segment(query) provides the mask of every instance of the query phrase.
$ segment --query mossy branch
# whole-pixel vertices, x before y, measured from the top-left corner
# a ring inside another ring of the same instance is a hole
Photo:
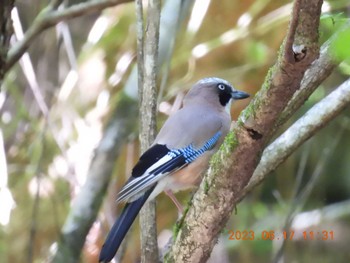
[[[247,109],[242,113],[237,124],[226,139],[223,146],[214,158],[206,176],[192,200],[193,205],[190,207],[170,253],[166,258],[168,262],[204,262],[208,259],[222,229],[225,225],[238,201],[240,193],[251,177],[260,159],[262,151],[271,138],[273,129],[282,112],[295,92],[299,89],[304,73],[310,65],[319,55],[318,32],[322,1],[318,0],[296,0],[294,6],[286,39],[280,50],[280,54],[276,63],[268,73],[262,88],[251,102]]]

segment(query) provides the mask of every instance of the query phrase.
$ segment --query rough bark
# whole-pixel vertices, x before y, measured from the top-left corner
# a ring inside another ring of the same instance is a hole
[[[13,7],[14,3],[14,0],[3,0],[1,4],[0,5],[0,87],[1,87],[4,76],[5,76],[6,70],[5,71],[6,66],[7,56],[9,48],[10,40],[13,31],[12,28],[11,11]]]
[[[318,131],[325,126],[344,110],[350,103],[350,80],[347,80],[331,93],[315,105],[305,114],[264,150],[262,157],[259,164],[255,170],[250,182],[241,193],[241,198],[245,195],[257,185],[270,173],[275,169],[292,153],[301,145]]]
[[[323,44],[320,52],[320,56],[311,66],[306,72],[302,81],[300,89],[295,93],[282,113],[280,118],[276,127],[282,125],[294,113],[298,110],[312,93],[332,72],[339,64],[341,61],[335,59],[331,54],[330,48],[332,42],[343,29],[349,26],[348,24],[333,35],[330,40]],[[268,146],[264,151],[261,160],[249,182],[249,183],[240,194],[240,200],[244,198],[244,196],[260,183],[281,163],[298,147],[321,128],[321,125],[313,126],[308,125],[309,129],[304,131],[308,133],[307,136],[300,134],[300,137],[306,136],[305,137],[301,142],[292,138],[289,139],[287,144],[283,144],[277,139]],[[323,125],[327,125],[332,119],[336,117],[339,112],[326,112],[323,114],[329,114],[333,118],[319,119],[320,124],[324,121]],[[321,103],[333,103],[338,106],[336,101],[325,101]],[[281,152],[283,148],[283,154],[281,155],[272,154],[272,153]],[[289,132],[290,127],[285,133],[278,138],[280,138]],[[302,122],[308,126],[307,122]]]
[[[139,57],[144,63],[143,68],[140,62],[138,69],[139,77],[139,91],[140,99],[139,116],[140,130],[139,134],[141,146],[141,152],[145,152],[154,141],[156,134],[157,93],[157,67],[158,49],[159,37],[160,9],[161,7],[160,0],[150,0],[148,6],[148,10],[146,31],[143,45],[138,47],[139,52],[137,53],[144,57]],[[158,262],[158,248],[157,239],[156,216],[156,206],[155,199],[146,203],[140,212],[141,246],[141,262]],[[138,42],[142,41],[143,37],[139,35],[138,38]],[[138,34],[143,34],[142,30],[138,30]],[[143,28],[143,25],[138,25],[138,28]],[[137,19],[140,24],[142,19]],[[139,50],[143,48],[143,53]],[[140,84],[143,80],[142,87]],[[142,15],[140,11],[138,15]]]
[[[289,29],[277,62],[269,72],[262,88],[239,118],[237,124],[227,137],[223,146],[213,159],[209,170],[201,184],[199,189],[193,198],[192,203],[178,231],[175,242],[170,253],[165,260],[169,262],[204,262],[208,259],[222,229],[229,218],[239,198],[240,193],[251,177],[260,159],[262,151],[272,136],[271,132],[282,112],[300,85],[304,73],[313,61],[317,58],[319,53],[318,36],[318,30],[322,1],[318,0],[296,0],[294,5]]]
[[[320,57],[312,64],[310,68],[306,71],[301,84],[301,88],[294,93],[293,98],[289,101],[287,106],[282,113],[280,118],[277,124],[279,126],[286,122],[305,102],[309,97],[316,89],[331,73],[341,62],[339,59],[335,59],[331,54],[330,48],[332,44],[339,34],[350,26],[350,23],[348,22],[337,31],[327,42],[322,45],[320,52]]]

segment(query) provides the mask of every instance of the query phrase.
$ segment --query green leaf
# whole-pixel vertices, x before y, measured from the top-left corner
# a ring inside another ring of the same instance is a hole
[[[350,50],[349,46],[350,40],[350,28],[340,32],[333,43],[332,44],[331,49],[332,47],[332,51],[336,59],[343,60],[350,58]]]

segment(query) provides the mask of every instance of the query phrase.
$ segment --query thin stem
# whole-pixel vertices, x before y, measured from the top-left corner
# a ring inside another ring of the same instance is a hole
[[[144,64],[142,68],[143,72],[139,72],[139,77],[142,73],[143,82],[142,91],[139,92],[140,96],[140,134],[141,152],[146,151],[154,140],[156,132],[157,91],[156,93],[158,53],[159,35],[160,15],[161,4],[159,0],[150,0],[148,5],[147,22],[146,31],[143,48],[143,54]],[[141,262],[158,262],[158,247],[157,240],[156,217],[156,210],[155,201],[153,200],[145,204],[140,213],[141,237]],[[138,6],[138,22],[140,22],[138,26],[138,34],[141,30],[141,9]],[[143,36],[138,36],[138,42],[143,41]]]

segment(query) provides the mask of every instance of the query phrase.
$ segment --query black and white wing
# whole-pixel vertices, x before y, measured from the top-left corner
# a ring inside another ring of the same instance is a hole
[[[166,145],[156,144],[149,149],[141,156],[139,161],[133,169],[131,177],[119,193],[117,199],[118,202],[127,201],[133,201],[139,197],[147,190],[156,184],[161,178],[178,170],[189,164],[195,160],[205,152],[213,148],[221,136],[221,132],[219,130],[199,148],[194,148],[192,144],[186,146],[180,149],[169,149]]]

